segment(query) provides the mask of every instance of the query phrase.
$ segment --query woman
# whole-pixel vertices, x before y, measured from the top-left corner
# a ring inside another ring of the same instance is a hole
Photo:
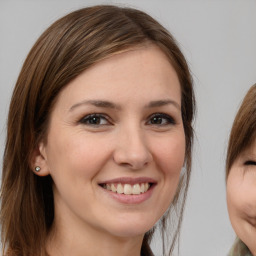
[[[95,6],[72,12],[56,22],[43,33],[31,50],[24,64],[13,93],[8,120],[8,130],[3,169],[1,218],[3,250],[6,255],[153,255],[149,245],[154,231],[154,226],[159,219],[165,251],[167,242],[170,255],[179,233],[190,175],[193,133],[194,97],[191,76],[185,59],[175,41],[166,29],[148,15],[138,10],[113,6]],[[168,240],[168,224],[172,224],[173,240]],[[169,223],[168,214],[171,214],[173,223]],[[186,168],[185,173],[181,175],[182,166]]]
[[[255,174],[256,170],[256,85],[253,85],[247,93],[237,114],[232,128],[228,147],[226,169],[227,191],[227,201],[229,214],[232,225],[238,237],[234,245],[231,250],[230,255],[235,256],[243,256],[256,255],[256,228],[255,230],[256,205],[255,186],[256,178]]]

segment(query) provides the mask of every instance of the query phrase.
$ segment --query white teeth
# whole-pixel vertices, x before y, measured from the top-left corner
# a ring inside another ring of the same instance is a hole
[[[143,182],[140,187],[140,192],[143,193],[145,192],[145,186]]]
[[[128,195],[132,194],[132,186],[129,184],[125,184],[124,187],[124,194]]]
[[[111,184],[111,191],[116,192],[117,190],[114,184]]]
[[[123,194],[124,193],[124,189],[122,185],[120,184],[118,184],[117,187],[117,191],[116,192],[120,194]]]
[[[119,194],[132,195],[139,195],[139,194],[147,192],[150,187],[150,185],[149,183],[133,184],[135,185],[127,184],[122,184],[120,183],[116,184],[112,183],[110,184],[104,184],[103,187],[104,188],[108,190]]]
[[[134,186],[133,184],[133,189],[132,194],[140,194],[141,192],[141,188],[139,184],[135,184]]]

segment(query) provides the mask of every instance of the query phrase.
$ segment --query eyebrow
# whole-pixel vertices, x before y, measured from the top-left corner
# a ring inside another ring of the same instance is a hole
[[[71,106],[70,111],[74,110],[74,109],[83,105],[91,105],[102,108],[119,109],[121,109],[121,106],[117,104],[108,101],[102,100],[86,100],[81,102],[80,102]],[[181,109],[180,105],[175,101],[169,99],[165,100],[160,100],[152,101],[144,107],[149,108],[159,107],[171,104],[179,110]]]
[[[83,105],[92,105],[98,107],[104,108],[119,109],[122,107],[118,105],[108,101],[100,100],[86,100],[84,101],[83,101],[73,105],[70,109],[70,111],[71,111],[76,108]]]
[[[179,111],[181,108],[181,106],[175,101],[167,99],[168,100],[159,100],[150,102],[147,106],[146,104],[146,108],[150,108],[159,107],[171,104],[172,105],[174,105]]]

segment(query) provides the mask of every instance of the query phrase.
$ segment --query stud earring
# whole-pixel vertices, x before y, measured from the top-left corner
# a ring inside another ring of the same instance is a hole
[[[36,172],[38,172],[42,169],[38,166],[36,166],[35,169]]]

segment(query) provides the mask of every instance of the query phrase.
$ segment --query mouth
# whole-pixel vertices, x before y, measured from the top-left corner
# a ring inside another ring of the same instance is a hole
[[[145,182],[141,183],[137,183],[133,184],[127,183],[105,183],[99,184],[102,188],[112,192],[114,193],[128,195],[138,195],[146,193],[154,184],[149,182]]]
[[[142,203],[148,200],[152,196],[154,189],[157,185],[157,180],[147,177],[120,177],[109,180],[102,181],[98,183],[102,190],[106,192],[105,194],[119,203],[129,205],[137,205]]]

